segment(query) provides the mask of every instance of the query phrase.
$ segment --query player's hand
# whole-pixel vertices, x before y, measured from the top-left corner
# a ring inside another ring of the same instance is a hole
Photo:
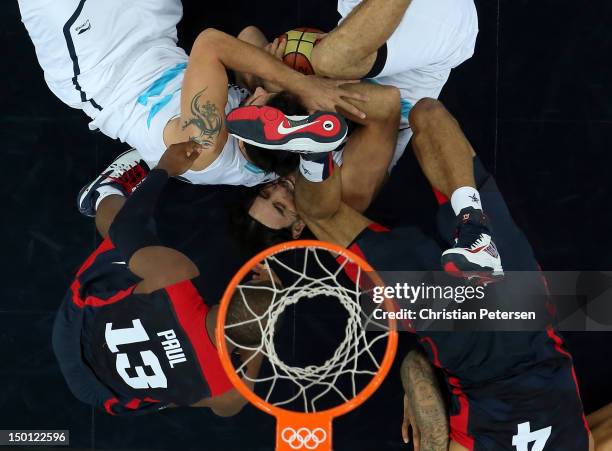
[[[310,112],[319,111],[336,111],[340,108],[347,112],[363,119],[367,116],[358,108],[349,102],[348,99],[360,101],[368,101],[368,96],[345,89],[343,85],[355,83],[359,83],[359,80],[337,80],[315,76],[306,76],[295,91],[302,101],[304,105]]]
[[[278,60],[282,60],[283,58],[287,43],[287,40],[281,37],[282,38],[277,38],[272,42],[266,45],[264,49],[267,52]]]
[[[171,145],[166,151],[165,151],[157,165],[157,168],[165,170],[170,177],[181,175],[191,168],[196,160],[200,155],[203,149],[198,143],[191,141]]]
[[[404,410],[402,426],[401,430],[404,443],[408,444],[410,441],[410,437],[409,430],[412,426],[413,445],[414,451],[420,451],[420,432],[412,414],[408,397],[404,394]]]

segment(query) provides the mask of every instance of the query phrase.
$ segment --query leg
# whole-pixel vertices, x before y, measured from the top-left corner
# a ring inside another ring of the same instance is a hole
[[[416,104],[410,113],[410,121],[414,134],[412,141],[413,150],[422,169],[432,186],[450,199],[455,190],[461,187],[476,187],[473,171],[473,159],[475,152],[456,121],[439,101],[432,99],[423,99]]]
[[[322,182],[311,182],[307,180],[300,174],[296,183],[295,196],[296,205],[298,212],[313,234],[320,240],[330,242],[345,247],[351,244],[354,239],[372,222],[351,208],[341,202],[342,184],[339,168],[335,166],[331,176]]]
[[[395,148],[397,140],[400,115],[400,102],[399,91],[394,88],[365,83],[357,85],[350,85],[349,89],[357,91],[368,96],[370,100],[366,103],[358,105],[367,115],[367,121],[360,121],[363,125],[354,131],[350,136],[343,153],[342,180],[342,199],[347,205],[360,212],[365,211],[369,206],[384,182]]]
[[[297,182],[295,194],[296,206],[300,215],[317,238],[347,247],[371,222],[359,213],[367,208],[384,181],[395,146],[399,121],[399,92],[394,88],[362,83],[358,85],[351,85],[346,88],[368,95],[370,100],[359,107],[364,109],[367,115],[367,121],[348,115],[350,119],[362,125],[351,134],[344,151],[344,160],[342,169],[334,167],[331,176],[322,182],[310,182],[300,175]]]
[[[492,239],[492,233],[487,216],[483,214],[480,194],[476,189],[473,161],[475,153],[456,121],[438,100],[423,99],[411,110],[410,119],[414,133],[413,147],[421,168],[432,186],[451,199],[451,204],[457,219],[456,239],[453,247],[442,254],[442,265],[445,270],[455,276],[480,279],[485,282],[494,281],[503,277],[503,269],[498,251]]]
[[[95,220],[98,233],[104,238],[108,237],[108,232],[112,223],[120,209],[122,208],[126,201],[126,197],[119,195],[111,195],[104,198],[100,203],[97,209]]]
[[[412,0],[363,0],[339,26],[331,32],[313,49],[312,58],[312,63],[317,74],[333,78],[347,79],[362,78],[373,68],[377,55],[377,51],[388,39],[398,26]]]

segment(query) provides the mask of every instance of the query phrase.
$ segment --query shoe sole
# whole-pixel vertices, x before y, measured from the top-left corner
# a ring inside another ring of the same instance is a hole
[[[277,144],[264,144],[259,142],[244,138],[235,134],[230,133],[230,135],[240,140],[257,147],[272,150],[285,150],[289,152],[309,154],[314,153],[322,153],[336,150],[343,142],[346,139],[347,133],[344,134],[341,139],[333,142],[322,143],[309,138],[295,138],[285,142],[281,142]],[[290,142],[291,149],[286,149]]]

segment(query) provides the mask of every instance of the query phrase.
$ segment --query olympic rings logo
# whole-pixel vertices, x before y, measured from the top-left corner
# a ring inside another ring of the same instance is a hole
[[[327,440],[327,432],[321,428],[316,428],[313,430],[303,427],[297,430],[287,426],[281,433],[281,439],[293,449],[298,450],[304,448],[310,450],[314,450]]]

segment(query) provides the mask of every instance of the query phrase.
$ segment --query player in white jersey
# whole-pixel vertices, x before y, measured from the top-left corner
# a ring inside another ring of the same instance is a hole
[[[47,83],[56,96],[71,107],[81,109],[91,118],[90,129],[99,131],[114,139],[119,139],[138,149],[147,162],[156,163],[169,145],[191,139],[196,140],[206,148],[186,178],[194,183],[205,184],[216,183],[254,185],[272,179],[274,175],[254,169],[248,154],[236,139],[228,136],[225,130],[223,114],[238,106],[248,96],[248,92],[228,84],[226,69],[250,73],[273,82],[296,95],[305,107],[312,110],[334,110],[337,106],[360,114],[346,99],[363,97],[340,87],[341,83],[303,75],[291,70],[266,53],[216,30],[206,30],[196,39],[190,58],[177,44],[176,26],[182,15],[181,0],[104,0],[19,0],[21,16],[32,40]],[[271,95],[260,89],[249,102],[267,103]]]
[[[333,78],[368,78],[378,83],[395,86],[400,89],[402,111],[400,139],[391,166],[395,165],[412,135],[409,125],[409,112],[418,101],[424,98],[437,99],[450,74],[451,70],[473,56],[478,29],[477,12],[473,0],[338,0],[338,11],[342,17],[340,24],[316,45],[312,54],[312,63],[316,73]]]

